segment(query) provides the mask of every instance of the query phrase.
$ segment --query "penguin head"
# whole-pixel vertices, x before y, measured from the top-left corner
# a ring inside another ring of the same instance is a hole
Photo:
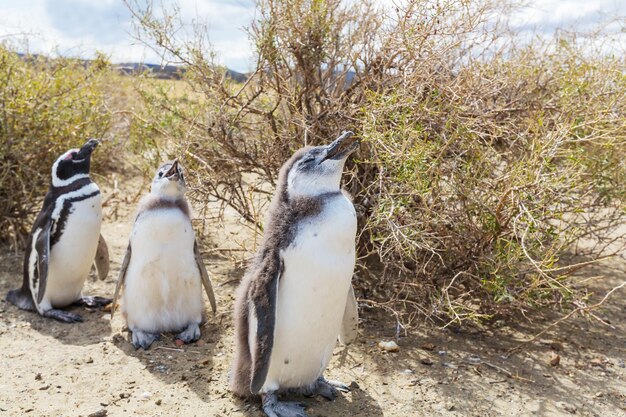
[[[330,144],[325,146],[309,147],[299,150],[286,165],[291,165],[288,169],[286,189],[289,196],[314,196],[339,190],[341,177],[345,163],[349,155],[358,148],[359,143],[353,136],[353,132],[347,131]]]
[[[151,188],[151,192],[161,197],[179,198],[183,195],[186,187],[184,175],[184,170],[181,164],[176,160],[166,162],[159,167],[153,179]]]
[[[99,141],[95,139],[90,139],[79,149],[70,149],[59,157],[54,163],[52,167],[52,185],[56,187],[65,186],[78,179],[88,177],[90,169],[90,158],[92,153],[98,145]]]

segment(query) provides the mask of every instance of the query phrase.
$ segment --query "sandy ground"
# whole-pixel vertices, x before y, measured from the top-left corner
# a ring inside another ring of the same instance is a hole
[[[626,291],[621,290],[597,313],[611,323],[612,327],[578,316],[547,333],[507,359],[504,354],[520,341],[533,336],[559,316],[550,314],[484,331],[445,330],[424,326],[397,340],[399,351],[387,354],[378,348],[378,341],[394,339],[395,327],[391,319],[378,313],[363,312],[358,342],[348,347],[338,346],[325,376],[351,385],[352,391],[332,402],[316,398],[304,399],[310,416],[403,416],[626,416]],[[5,301],[0,301],[0,416],[262,416],[259,401],[243,401],[233,397],[227,389],[226,379],[232,356],[233,340],[232,316],[233,292],[243,272],[239,264],[228,257],[229,251],[209,250],[204,260],[211,274],[218,302],[218,315],[210,317],[203,328],[201,341],[178,349],[171,335],[166,335],[148,351],[134,350],[127,339],[122,318],[119,314],[111,321],[107,312],[74,308],[85,318],[83,323],[69,325],[42,318],[36,314],[19,310]],[[108,278],[101,282],[89,278],[85,294],[111,296],[130,231],[135,199],[117,197],[108,201],[103,233],[110,246],[112,265]],[[5,250],[0,254],[0,291],[3,295],[21,282],[22,254]],[[225,226],[212,229],[214,246],[221,248],[251,246],[250,238],[232,218]],[[616,265],[609,278],[596,285],[598,296],[624,279],[624,265]],[[548,362],[558,354],[561,362],[555,367]],[[105,198],[112,193],[110,187],[103,187]]]

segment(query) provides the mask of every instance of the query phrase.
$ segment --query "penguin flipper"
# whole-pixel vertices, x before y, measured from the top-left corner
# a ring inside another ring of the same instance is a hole
[[[274,331],[276,319],[276,308],[279,282],[284,270],[284,263],[279,253],[267,254],[259,265],[257,270],[259,275],[251,284],[248,295],[250,300],[249,325],[256,326],[255,339],[250,341],[250,347],[252,354],[252,371],[250,389],[252,393],[257,394],[264,385],[269,368],[274,339]]]
[[[49,220],[43,227],[37,235],[34,244],[34,253],[31,252],[31,257],[36,257],[34,264],[34,268],[29,275],[29,280],[30,288],[34,303],[39,313],[43,314],[40,305],[45,293],[47,283],[50,248],[50,235],[53,222]]]
[[[111,319],[112,319],[115,311],[120,290],[123,285],[125,281],[127,269],[130,261],[132,252],[130,243],[129,243],[121,266],[117,281],[113,299],[111,305]]]
[[[196,263],[200,272],[202,283],[211,305],[214,315],[216,311],[216,303],[211,281],[209,275],[203,262],[197,242],[198,241],[194,241],[194,255]]]
[[[100,234],[96,253],[94,263],[97,273],[99,279],[104,280],[108,276],[110,263],[109,253],[107,244],[105,240],[101,234]]]
[[[357,338],[358,322],[358,307],[353,287],[351,284],[349,289],[343,318],[340,330],[339,339],[340,343],[347,345],[353,342]]]

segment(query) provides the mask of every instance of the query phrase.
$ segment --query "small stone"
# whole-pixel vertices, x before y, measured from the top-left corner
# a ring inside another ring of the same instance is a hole
[[[560,342],[556,342],[554,341],[550,343],[550,347],[552,350],[559,351],[563,350],[563,346]]]
[[[604,396],[605,395],[601,392],[597,392],[594,396],[597,398],[600,398]]]
[[[553,353],[549,362],[550,366],[554,367],[559,366],[560,362],[560,355],[556,354]]]
[[[594,358],[589,361],[589,362],[591,366],[603,367],[603,361],[599,358]]]
[[[449,411],[453,411],[455,408],[455,404],[450,404],[447,406],[447,410]]]
[[[623,361],[625,360],[619,360],[617,364],[619,368],[625,368],[626,366],[625,362]]]
[[[198,347],[202,347],[207,343],[203,340],[201,339],[197,341],[196,344]]]
[[[474,365],[478,364],[481,362],[481,358],[479,356],[475,355],[469,355],[467,358],[467,362]]]
[[[426,357],[425,357],[420,360],[420,361],[422,364],[430,366],[431,365],[433,365],[433,362],[430,358]]]
[[[426,343],[422,345],[421,348],[428,351],[433,351],[435,349],[435,345],[432,343]]]
[[[443,356],[447,355],[447,351],[443,350],[439,350],[441,351],[438,351],[438,355]]]
[[[130,394],[128,393],[120,393],[119,396],[121,399],[125,399],[130,397]]]
[[[162,400],[161,399],[157,399],[155,402],[156,405],[159,406],[162,404]]]
[[[94,362],[94,361],[92,357],[89,357],[85,362],[88,364],[90,364]]]
[[[88,417],[103,417],[107,416],[107,412],[108,413],[106,409],[102,409],[100,410],[95,412],[88,415]]]
[[[178,347],[181,347],[186,343],[180,339],[176,339],[175,341],[175,345]]]
[[[141,396],[142,399],[145,400],[149,399],[152,395],[150,392],[146,391],[142,393]]]
[[[378,343],[378,347],[384,351],[387,352],[395,352],[399,350],[399,347],[396,342],[392,341],[382,341]]]
[[[360,389],[360,387],[356,381],[352,381],[349,385],[349,388],[352,390],[356,390]]]
[[[38,380],[42,380],[42,376],[41,373],[37,373],[35,377],[35,380],[40,381]]]

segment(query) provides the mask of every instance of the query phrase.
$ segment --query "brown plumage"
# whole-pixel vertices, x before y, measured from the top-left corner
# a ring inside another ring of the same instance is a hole
[[[281,168],[275,193],[272,200],[266,220],[263,241],[253,261],[243,278],[236,292],[235,311],[235,329],[236,333],[234,362],[230,377],[230,388],[236,394],[243,397],[257,394],[265,379],[273,342],[266,332],[258,339],[255,354],[257,364],[265,364],[264,369],[252,369],[253,364],[249,343],[249,302],[254,303],[257,317],[265,317],[264,324],[259,320],[260,325],[274,326],[274,313],[276,301],[276,292],[270,289],[282,271],[282,264],[279,251],[287,247],[293,240],[298,225],[303,219],[319,214],[322,209],[322,199],[316,198],[300,197],[296,199],[289,199],[287,188],[287,177],[290,170],[310,147],[306,147],[296,152]]]

